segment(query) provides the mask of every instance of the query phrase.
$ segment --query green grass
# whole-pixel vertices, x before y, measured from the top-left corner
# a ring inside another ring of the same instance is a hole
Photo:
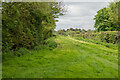
[[[91,42],[87,42],[79,40],[74,39],[70,37],[58,36],[56,37],[58,38],[54,38],[58,45],[57,48],[50,50],[52,49],[45,49],[30,51],[29,54],[26,54],[20,57],[16,57],[8,58],[3,61],[2,68],[3,72],[2,73],[3,78],[117,78],[118,76],[118,50],[116,49],[109,48],[105,46],[100,44],[96,44]]]
[[[94,40],[90,39],[85,39],[81,37],[74,37],[75,39],[84,41],[91,42],[97,44],[103,45],[109,48],[115,49],[118,50],[118,44],[107,43]]]

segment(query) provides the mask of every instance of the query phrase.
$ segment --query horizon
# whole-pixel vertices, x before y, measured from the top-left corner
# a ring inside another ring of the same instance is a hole
[[[88,29],[95,30],[94,25],[94,20],[93,20],[98,11],[103,8],[108,6],[109,2],[64,2],[65,8],[69,9],[68,10],[66,13],[66,15],[61,16],[57,19],[58,21],[57,23],[56,21],[56,26],[55,31],[62,30],[62,29],[77,28],[88,30]]]

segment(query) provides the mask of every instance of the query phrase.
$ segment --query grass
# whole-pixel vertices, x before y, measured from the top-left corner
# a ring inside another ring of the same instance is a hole
[[[118,50],[118,44],[107,43],[103,42],[97,41],[90,39],[85,39],[81,37],[74,37],[75,39],[84,41],[88,42],[92,42],[93,43],[102,45],[107,47],[110,48],[117,50]]]
[[[20,57],[16,57],[8,58],[3,61],[2,68],[3,72],[2,73],[3,78],[117,78],[118,76],[118,53],[117,49],[115,49],[109,48],[104,45],[98,44],[96,44],[92,42],[88,42],[84,40],[77,40],[70,37],[58,36],[56,36],[58,37],[53,39],[59,44],[56,48],[52,49],[45,48],[40,50],[34,50],[29,52],[29,54],[26,54]]]

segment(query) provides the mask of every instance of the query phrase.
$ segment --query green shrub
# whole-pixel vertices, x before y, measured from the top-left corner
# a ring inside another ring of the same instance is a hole
[[[83,37],[85,39],[90,39],[103,42],[107,43],[111,43],[116,44],[118,43],[118,32],[116,31],[106,31],[102,32],[90,33],[85,32],[87,33],[81,34],[83,35],[79,37]],[[75,37],[77,37],[76,35]]]
[[[18,50],[14,52],[14,56],[15,55],[19,57],[22,55],[30,53],[31,52],[27,49],[25,48],[22,48],[18,49]]]
[[[52,50],[57,47],[57,43],[53,40],[55,38],[49,38],[51,39],[47,39],[45,42],[46,47],[47,46],[49,50]]]
[[[44,49],[48,46],[44,45],[38,45],[40,46],[36,46],[35,45],[34,50],[38,51],[42,49]]]

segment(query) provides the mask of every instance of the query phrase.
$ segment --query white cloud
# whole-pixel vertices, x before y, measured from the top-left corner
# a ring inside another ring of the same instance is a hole
[[[66,2],[65,5],[67,6],[68,10],[67,14],[63,16],[60,16],[59,20],[58,18],[59,22],[55,23],[57,24],[56,30],[63,29],[67,29],[73,27],[71,28],[76,28],[87,29],[85,30],[90,29],[94,29],[93,24],[94,26],[94,21],[93,19],[97,12],[99,10],[104,7],[108,7],[106,6],[110,3],[102,2]]]

